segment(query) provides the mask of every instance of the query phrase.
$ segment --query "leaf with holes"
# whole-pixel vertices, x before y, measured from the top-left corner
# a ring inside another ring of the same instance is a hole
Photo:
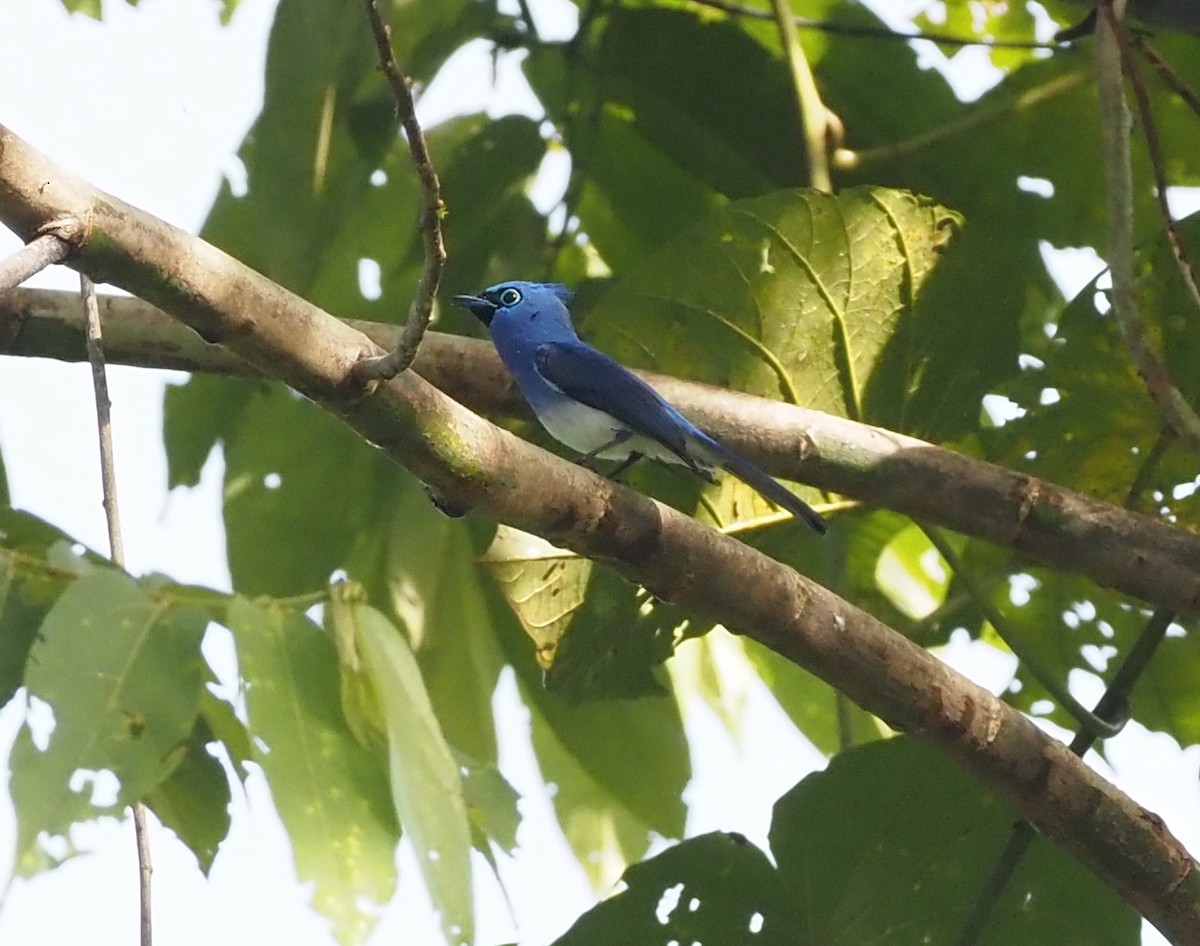
[[[151,597],[131,578],[117,571],[99,570],[80,579],[60,596],[43,620],[26,668],[25,683],[31,696],[49,705],[54,724],[45,747],[37,745],[27,721],[13,749],[11,791],[18,818],[17,862],[20,873],[27,874],[56,865],[62,858],[44,840],[65,837],[74,822],[115,812],[150,793],[167,779],[182,759],[199,708],[205,671],[199,648],[208,616],[196,608],[175,605],[167,595]],[[116,791],[111,800],[103,799],[105,772],[116,778]]]
[[[554,946],[591,946],[595,944],[637,943],[641,946],[668,946],[672,943],[757,944],[761,946],[778,946],[810,940],[797,936],[790,918],[794,897],[781,885],[779,876],[763,852],[738,834],[715,832],[687,840],[646,861],[628,868],[623,879],[627,888],[582,916]]]
[[[910,738],[900,736],[836,755],[826,770],[806,777],[776,803],[769,839],[785,889],[804,891],[796,921],[806,943],[954,943],[990,875],[1014,823],[1011,811],[933,749]],[[1117,946],[1136,942],[1139,917],[1076,861],[1045,838],[1037,838],[992,911],[979,943],[1053,944],[1070,942]]]

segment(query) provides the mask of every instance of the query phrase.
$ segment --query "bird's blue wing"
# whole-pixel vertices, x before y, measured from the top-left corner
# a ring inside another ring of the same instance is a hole
[[[696,463],[689,453],[687,436],[695,431],[691,424],[646,383],[609,357],[581,342],[545,342],[535,349],[535,363],[538,371],[547,381],[575,400],[608,414],[633,432],[654,440],[676,454],[690,467]]]

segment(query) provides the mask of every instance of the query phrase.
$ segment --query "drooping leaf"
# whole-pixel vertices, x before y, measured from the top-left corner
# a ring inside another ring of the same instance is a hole
[[[469,825],[460,769],[435,717],[415,656],[400,631],[379,612],[360,603],[338,611],[343,620],[353,621],[352,634],[362,661],[362,671],[374,681],[386,724],[391,792],[398,819],[414,848],[418,862],[449,944],[471,944],[474,938]]]
[[[806,942],[953,943],[985,886],[1011,829],[1014,815],[956,767],[916,740],[901,737],[868,745],[835,756],[827,770],[806,777],[777,802],[770,834],[771,846],[785,889],[805,891],[795,904]],[[1007,943],[1056,944],[1065,936],[1076,941],[1127,946],[1137,941],[1140,918],[1086,870],[1048,840],[1039,837],[1001,896],[978,942],[992,946]]]
[[[174,603],[169,597],[151,598],[134,580],[117,571],[96,570],[64,591],[46,615],[30,653],[24,681],[30,696],[46,703],[54,715],[53,728],[44,746],[25,724],[13,751],[11,792],[18,816],[17,869],[26,875],[55,865],[61,858],[42,840],[65,837],[74,821],[116,812],[158,788],[180,764],[197,716],[204,677],[199,645],[208,617],[203,611]],[[107,801],[104,772],[116,781],[113,798]]]
[[[348,563],[348,571],[368,586],[372,601],[384,602],[408,633],[443,733],[456,749],[481,762],[496,762],[495,726],[492,714],[492,697],[503,660],[496,642],[496,615],[485,591],[486,579],[476,562],[494,527],[486,521],[454,520],[439,513],[413,479],[402,477],[388,492],[381,489],[370,511],[374,525],[361,533]]]
[[[389,791],[387,769],[382,758],[362,747],[351,734],[340,712],[336,650],[327,636],[303,615],[236,597],[228,609],[228,622],[235,639],[242,675],[246,685],[246,703],[254,757],[266,776],[277,809],[290,838],[299,878],[314,885],[313,906],[332,921],[334,936],[343,944],[362,943],[376,922],[379,905],[389,900],[396,883],[394,855],[399,833]]]

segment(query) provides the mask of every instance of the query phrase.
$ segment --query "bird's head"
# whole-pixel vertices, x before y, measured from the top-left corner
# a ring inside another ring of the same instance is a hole
[[[563,284],[522,281],[510,281],[489,287],[478,295],[457,295],[453,297],[454,303],[465,307],[490,329],[495,319],[507,322],[531,322],[542,319],[570,326],[570,319],[566,304],[572,294]]]

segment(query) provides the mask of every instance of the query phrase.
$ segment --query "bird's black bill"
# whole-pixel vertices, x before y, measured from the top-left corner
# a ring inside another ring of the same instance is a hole
[[[452,303],[466,308],[486,326],[490,325],[496,310],[496,305],[486,298],[480,296],[461,294],[453,296]]]

